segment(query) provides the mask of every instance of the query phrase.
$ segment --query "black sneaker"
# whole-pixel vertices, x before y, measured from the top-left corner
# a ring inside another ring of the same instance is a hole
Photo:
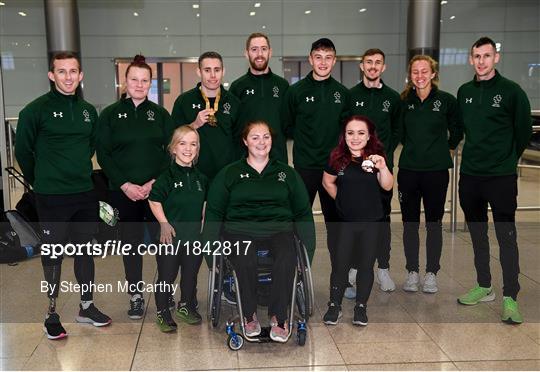
[[[366,311],[366,305],[357,303],[355,306],[354,311],[353,322],[352,320],[353,325],[355,325],[366,326],[368,323],[368,319]]]
[[[232,305],[236,305],[236,294],[234,290],[235,289],[230,288],[230,284],[224,284],[223,286],[222,295],[222,299],[226,301],[228,304]]]
[[[168,307],[170,311],[174,311],[176,307],[176,305],[174,297],[171,294],[168,299]]]
[[[158,312],[157,313],[156,323],[161,331],[166,333],[175,331],[177,329],[177,325],[176,323],[172,318],[170,310],[167,308],[163,310]]]
[[[144,312],[145,300],[141,297],[139,297],[134,300],[130,300],[130,308],[127,313],[130,319],[135,319],[133,320],[142,319]]]
[[[179,304],[179,306],[175,313],[175,316],[180,320],[192,325],[199,324],[202,322],[202,318],[200,314],[198,313],[196,309],[192,308],[189,307],[184,304]]]
[[[79,305],[80,309],[79,314],[76,318],[76,321],[80,323],[88,323],[93,325],[99,327],[110,325],[112,321],[110,317],[104,314],[97,309],[92,302],[87,309],[83,309],[81,304]]]
[[[323,318],[324,323],[330,325],[335,325],[337,324],[339,319],[342,315],[341,306],[336,304],[332,302],[328,304],[328,309]]]
[[[57,313],[50,313],[45,320],[43,328],[46,334],[48,339],[55,340],[61,339],[67,337],[67,333],[61,324],[59,316]]]

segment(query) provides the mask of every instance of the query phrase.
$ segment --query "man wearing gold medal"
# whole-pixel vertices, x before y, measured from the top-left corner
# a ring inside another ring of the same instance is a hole
[[[172,116],[175,126],[189,125],[198,131],[200,138],[200,153],[198,163],[198,167],[211,181],[218,171],[233,160],[234,156],[233,128],[237,120],[240,103],[237,98],[225,90],[221,83],[225,72],[221,55],[216,52],[205,52],[199,57],[197,73],[201,80],[196,87],[180,95],[176,100],[173,107]]]

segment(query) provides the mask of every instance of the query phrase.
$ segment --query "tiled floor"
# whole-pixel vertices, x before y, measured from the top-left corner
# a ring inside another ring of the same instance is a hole
[[[169,370],[254,369],[319,370],[540,370],[540,253],[538,249],[540,238],[540,212],[518,212],[518,236],[521,268],[520,281],[522,288],[519,299],[526,323],[516,326],[505,325],[499,321],[502,279],[494,233],[490,231],[492,246],[492,272],[497,298],[494,302],[468,307],[456,304],[456,297],[475,283],[472,250],[468,233],[461,230],[452,235],[445,225],[443,254],[438,278],[440,290],[436,295],[404,293],[400,288],[405,275],[399,215],[394,216],[391,267],[398,289],[393,293],[383,293],[375,285],[368,306],[369,326],[356,328],[351,325],[353,303],[344,299],[344,315],[338,326],[325,326],[321,321],[328,297],[329,257],[325,245],[324,224],[317,222],[318,246],[313,267],[316,307],[308,328],[308,342],[301,348],[292,339],[286,344],[247,344],[237,353],[228,349],[223,325],[215,331],[206,321],[200,326],[181,325],[175,334],[161,334],[154,323],[155,307],[153,297],[147,294],[147,314],[142,321],[130,321],[126,315],[128,296],[121,293],[99,293],[95,295],[96,304],[113,318],[113,325],[101,329],[74,323],[79,294],[61,293],[57,309],[70,336],[63,341],[48,341],[42,331],[42,323],[47,301],[39,289],[42,272],[39,259],[33,259],[14,266],[0,265],[0,370],[57,370],[62,369],[91,370]],[[115,283],[124,276],[121,257],[96,259],[96,281]],[[520,203],[540,205],[537,173],[527,173],[520,180]],[[199,277],[199,298],[203,315],[206,308],[206,291],[207,269],[202,268]],[[144,281],[155,281],[156,265],[153,257],[145,257]],[[65,259],[62,279],[74,281],[71,259]],[[425,263],[425,252],[421,250],[421,268]],[[222,319],[233,313],[228,309]]]

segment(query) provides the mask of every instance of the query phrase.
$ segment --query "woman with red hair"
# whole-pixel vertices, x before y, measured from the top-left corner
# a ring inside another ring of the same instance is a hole
[[[341,316],[341,303],[345,289],[348,284],[348,273],[350,266],[357,267],[356,285],[357,289],[353,320],[353,325],[367,325],[366,306],[374,280],[373,267],[376,257],[380,222],[384,216],[380,188],[390,190],[393,185],[393,177],[386,164],[383,147],[376,134],[374,123],[364,116],[352,116],[346,120],[340,135],[338,146],[331,152],[329,163],[323,175],[323,185],[331,197],[335,199],[337,211],[344,224],[340,230],[340,242],[332,268],[330,283],[330,299],[327,311],[323,318],[324,323],[335,325]]]

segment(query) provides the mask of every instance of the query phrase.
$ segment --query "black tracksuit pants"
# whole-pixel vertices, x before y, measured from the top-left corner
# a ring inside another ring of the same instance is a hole
[[[459,182],[459,198],[471,236],[474,253],[474,262],[477,273],[478,284],[482,287],[491,287],[489,242],[487,233],[488,229],[488,203],[492,209],[496,235],[499,246],[499,254],[503,275],[503,295],[516,299],[520,288],[518,280],[519,268],[519,255],[517,241],[517,233],[515,223],[515,212],[517,208],[517,175],[499,176],[474,176],[461,174]]]

